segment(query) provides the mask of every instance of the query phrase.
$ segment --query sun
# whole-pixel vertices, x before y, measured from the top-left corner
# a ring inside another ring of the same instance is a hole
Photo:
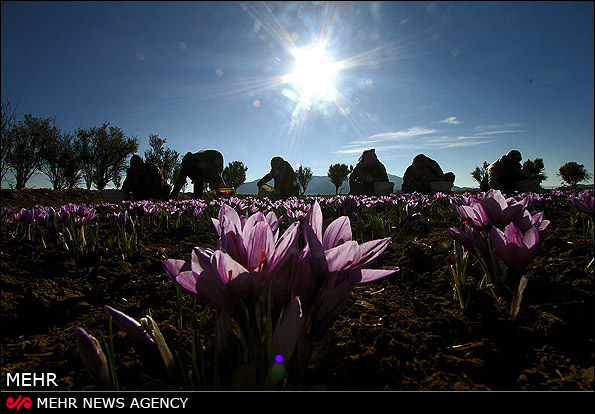
[[[334,101],[337,96],[337,92],[335,84],[338,73],[342,67],[341,63],[333,61],[326,51],[327,45],[323,42],[319,42],[308,48],[304,48],[300,49],[296,48],[291,50],[291,54],[295,60],[293,71],[284,77],[284,81],[292,85],[299,97],[299,100],[303,103],[311,103],[318,100],[323,102]]]

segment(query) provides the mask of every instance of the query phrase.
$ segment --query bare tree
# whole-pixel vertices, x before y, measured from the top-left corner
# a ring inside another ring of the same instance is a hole
[[[72,189],[78,187],[82,177],[81,167],[82,163],[80,155],[77,151],[77,146],[78,142],[75,134],[68,132],[68,138],[64,138],[68,143],[68,150],[64,153],[65,156],[63,160],[64,164],[62,167],[65,183],[65,188]]]
[[[181,164],[181,158],[178,152],[169,148],[164,148],[164,146],[166,139],[159,138],[158,134],[149,134],[149,143],[150,149],[145,152],[145,161],[156,164],[160,169],[167,184],[173,186],[178,171]]]
[[[91,132],[79,128],[76,132],[74,146],[75,150],[78,155],[80,164],[81,175],[87,190],[90,190],[94,180],[94,169],[91,136]]]
[[[343,183],[348,177],[349,174],[353,171],[353,167],[338,163],[339,164],[330,164],[327,174],[336,189],[336,193],[334,194],[339,194],[339,190]]]
[[[93,127],[87,130],[80,129],[77,131],[78,141],[77,148],[81,157],[81,173],[89,190],[93,183],[98,190],[103,190],[108,183],[112,181],[116,187],[120,186],[122,172],[126,169],[126,161],[127,157],[136,152],[139,146],[137,137],[127,138],[121,129],[117,127],[112,127],[109,123],[105,123],[100,127]]]
[[[490,166],[488,164],[485,160],[481,168],[477,166],[476,166],[475,170],[471,173],[471,175],[480,185],[481,186],[483,180],[486,175],[487,168]]]
[[[16,106],[13,108],[9,100],[7,98],[6,101],[1,103],[1,129],[0,152],[0,179],[3,179],[10,168],[9,155],[12,149],[16,125],[17,121]]]
[[[42,151],[43,162],[40,170],[47,175],[55,190],[67,188],[74,188],[80,180],[80,162],[79,157],[75,150],[74,136],[70,133],[65,133],[57,132],[55,138],[47,142]]]
[[[305,193],[310,181],[312,180],[313,175],[310,167],[306,167],[304,168],[301,164],[298,169],[296,171],[296,175],[298,182],[299,183],[301,187],[301,191],[300,195],[306,194]]]
[[[39,171],[43,163],[43,152],[45,147],[51,142],[56,139],[58,132],[54,118],[48,118],[44,119],[31,117],[31,114],[27,114],[22,122],[17,124],[13,138],[13,145],[8,158],[10,167],[13,170],[16,181],[15,188],[19,189],[24,187],[31,177]]]

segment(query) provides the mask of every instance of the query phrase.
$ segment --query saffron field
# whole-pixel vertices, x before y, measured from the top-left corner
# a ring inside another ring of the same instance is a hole
[[[424,195],[395,193],[384,197],[324,196],[273,200],[241,196],[205,200],[137,201],[115,204],[103,203],[101,192],[81,190],[1,190],[2,389],[7,391],[5,372],[56,372],[56,390],[455,390],[593,390],[593,189],[563,189],[506,196],[498,192]]]

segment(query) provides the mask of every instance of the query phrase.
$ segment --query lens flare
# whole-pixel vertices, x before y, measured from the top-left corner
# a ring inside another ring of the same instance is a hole
[[[337,91],[334,84],[338,73],[342,67],[341,63],[332,61],[330,57],[326,52],[327,45],[323,42],[319,42],[311,47],[302,49],[296,48],[292,49],[291,53],[296,62],[292,72],[285,76],[284,80],[293,86],[299,95],[299,100],[304,103],[310,102],[313,100],[330,101],[334,101],[337,95]]]

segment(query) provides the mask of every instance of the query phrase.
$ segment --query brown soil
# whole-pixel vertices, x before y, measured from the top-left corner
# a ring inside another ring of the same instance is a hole
[[[544,207],[545,218],[552,222],[542,236],[538,255],[531,267],[535,272],[525,292],[519,317],[511,322],[506,310],[473,283],[468,288],[470,303],[463,311],[453,293],[449,269],[452,262],[451,241],[446,228],[456,224],[445,220],[422,218],[392,229],[393,242],[374,267],[398,265],[401,271],[380,281],[356,287],[345,309],[315,350],[304,378],[305,390],[593,390],[594,275],[585,271],[587,256],[593,257],[593,246],[584,240],[578,223],[571,224],[571,214],[576,215],[569,204],[553,204]],[[88,390],[94,387],[77,353],[73,329],[80,326],[99,339],[107,334],[108,318],[102,307],[109,305],[137,318],[143,317],[150,311],[172,349],[188,342],[188,331],[179,332],[175,326],[176,311],[174,287],[164,273],[161,263],[164,258],[188,260],[192,247],[216,241],[216,234],[212,226],[204,225],[198,229],[158,230],[143,236],[141,250],[126,260],[108,249],[85,256],[77,263],[57,245],[15,238],[3,230],[1,246],[1,272],[2,390],[7,390],[5,372],[51,372],[57,374],[58,390]],[[120,388],[126,390],[168,389],[158,379],[161,374],[124,334],[117,330],[115,342]],[[2,190],[2,207],[29,208],[37,204],[58,206],[68,203],[102,203],[100,192],[84,190],[58,191],[41,190]],[[482,274],[478,266],[472,266],[469,273],[476,278]],[[189,302],[184,309],[191,312]]]

